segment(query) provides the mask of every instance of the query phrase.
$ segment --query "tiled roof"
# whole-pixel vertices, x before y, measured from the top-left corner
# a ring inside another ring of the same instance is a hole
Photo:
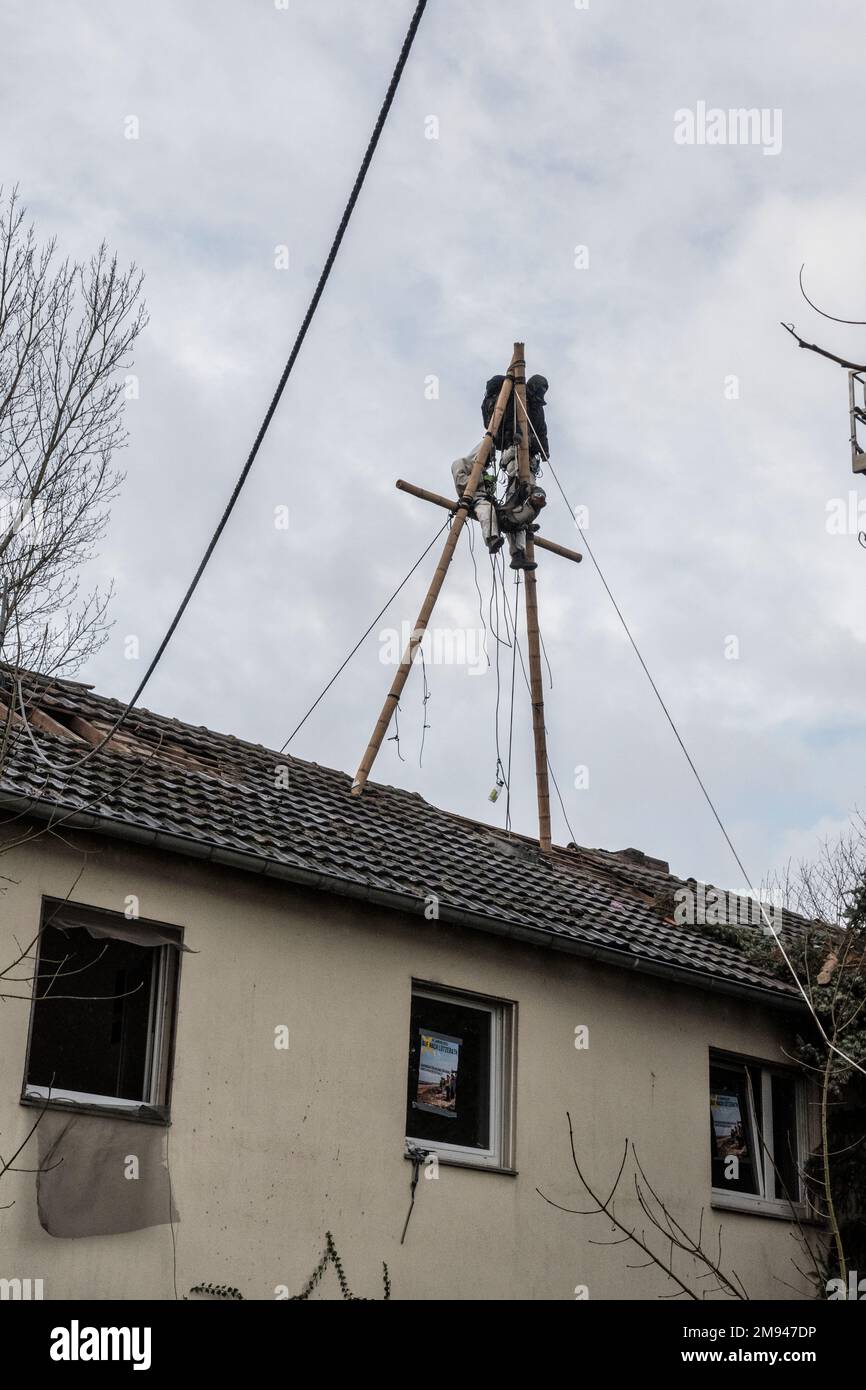
[[[793,984],[754,963],[741,948],[697,928],[677,925],[670,919],[672,893],[684,884],[662,862],[633,851],[613,852],[570,845],[543,856],[535,842],[431,806],[418,795],[370,782],[361,799],[350,797],[351,778],[346,774],[143,710],[135,710],[106,749],[92,750],[124,706],[71,681],[31,686],[28,729],[17,716],[9,753],[0,773],[0,802],[21,808],[23,797],[39,816],[62,813],[76,823],[198,857],[205,857],[420,911],[426,895],[437,895],[441,918],[510,933],[544,944],[596,955],[615,964],[692,979],[697,986],[731,991],[758,990],[781,1003],[797,998]],[[785,914],[784,931],[801,930],[801,919]]]

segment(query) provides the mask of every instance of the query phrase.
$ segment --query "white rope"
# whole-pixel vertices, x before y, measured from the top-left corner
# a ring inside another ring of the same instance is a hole
[[[519,401],[525,417],[536,439],[540,451],[550,471],[594,566],[631,644],[705,799],[719,827],[741,873],[758,907],[767,929],[774,938],[784,961],[826,1045],[847,1064],[866,1076],[866,1069],[841,1049],[829,1038],[776,930],[756,892],[741,858],[724,824],[637,645],[622,612],[611,591],[593,551],[544,449],[523,402]]]

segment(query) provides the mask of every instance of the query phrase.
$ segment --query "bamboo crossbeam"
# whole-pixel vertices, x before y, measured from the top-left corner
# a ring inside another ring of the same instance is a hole
[[[440,507],[453,511],[457,510],[458,504],[457,499],[450,499],[442,495],[420,487],[399,478],[395,485],[398,489],[432,503]],[[577,563],[581,562],[583,558],[581,553],[567,548],[542,536],[536,535],[534,539],[535,546]]]
[[[361,795],[398,703],[451,562],[467,513],[466,508],[460,507],[456,512],[437,567],[414,628],[353,782],[351,794],[356,797]],[[471,501],[476,491],[511,394],[512,378],[523,359],[523,344],[515,344],[511,363],[499,394],[489,427],[476,455],[475,461],[464,491],[464,497]]]

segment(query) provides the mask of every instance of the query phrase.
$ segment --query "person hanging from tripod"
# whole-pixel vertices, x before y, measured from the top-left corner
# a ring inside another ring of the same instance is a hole
[[[497,553],[503,544],[502,531],[508,536],[511,569],[528,570],[537,568],[526,556],[527,535],[539,529],[535,519],[546,503],[546,495],[537,482],[543,452],[546,457],[548,445],[544,407],[548,382],[543,376],[535,375],[526,384],[526,397],[529,422],[518,422],[515,430],[516,400],[514,410],[505,412],[493,442],[493,450],[502,450],[499,467],[506,475],[506,490],[502,501],[496,501],[496,475],[489,458],[469,510],[479,523],[485,543],[491,554]],[[462,500],[480,445],[452,464],[452,473],[458,497]],[[504,377],[496,376],[487,381],[482,408],[482,418],[488,431]],[[519,475],[517,440],[525,429],[529,435],[530,481],[524,482]]]
[[[486,546],[491,554],[497,553],[504,543],[499,530],[495,497],[496,473],[489,457],[469,509],[470,514],[478,521]],[[472,452],[452,463],[452,473],[458,497],[462,499],[481,444],[479,443]]]
[[[546,504],[546,494],[537,481],[540,464],[540,454],[530,455],[530,479],[526,483],[520,478],[517,445],[512,443],[503,453],[500,460],[500,469],[506,473],[507,483],[505,496],[497,506],[497,520],[500,528],[507,535],[510,554],[510,568],[517,570],[533,570],[537,568],[536,562],[527,560],[526,550],[527,537],[540,529],[535,518]]]

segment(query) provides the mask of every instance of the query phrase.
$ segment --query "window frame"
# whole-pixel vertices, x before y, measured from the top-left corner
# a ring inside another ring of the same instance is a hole
[[[412,1007],[416,999],[422,998],[454,1006],[470,1008],[490,1015],[489,1080],[489,1110],[488,1147],[482,1149],[419,1137],[404,1131],[404,1154],[409,1158],[419,1151],[435,1155],[441,1164],[480,1169],[515,1175],[514,1124],[515,1115],[517,1002],[412,978],[409,1005],[410,1046]]]
[[[154,946],[149,1003],[145,1061],[146,1095],[140,1100],[110,1096],[28,1082],[37,1003],[36,987],[44,928],[51,925],[50,912],[58,904],[56,899],[44,897],[41,906],[39,938],[25,1052],[20,1105],[124,1117],[134,1120],[166,1124],[170,1121],[176,1031],[179,1008],[181,962],[184,949],[182,928],[146,919],[136,919],[140,925],[176,937],[176,941]],[[127,920],[122,913],[69,901],[65,904],[79,916],[91,916],[95,924],[106,930],[114,918],[120,924]]]
[[[709,1098],[711,1069],[716,1068],[745,1072],[751,1125],[756,1147],[754,1169],[762,1191],[756,1195],[714,1186],[712,1178],[712,1152],[710,1158],[711,1207],[768,1216],[787,1221],[814,1219],[801,1169],[810,1147],[806,1080],[795,1070],[763,1059],[710,1048],[707,1077]],[[795,1129],[796,1140],[795,1167],[798,1191],[789,1199],[767,1195],[775,1186],[772,1080],[774,1076],[794,1083]],[[751,1069],[759,1069],[761,1089],[761,1127],[758,1126]]]

